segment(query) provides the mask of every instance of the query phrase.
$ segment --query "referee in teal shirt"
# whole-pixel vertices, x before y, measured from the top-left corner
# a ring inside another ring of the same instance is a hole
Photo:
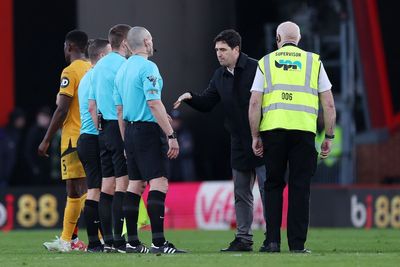
[[[164,236],[164,219],[165,199],[168,187],[167,173],[166,168],[168,158],[175,159],[179,153],[179,147],[176,135],[171,126],[164,106],[161,100],[162,80],[157,65],[148,59],[153,53],[152,35],[144,27],[133,27],[128,34],[127,40],[133,54],[121,67],[115,78],[114,101],[121,115],[120,122],[121,132],[124,133],[125,147],[127,158],[129,181],[127,192],[124,201],[124,214],[127,222],[128,236],[127,249],[143,249],[137,233],[137,223],[140,199],[147,182],[151,185],[147,201],[147,207],[152,227],[152,243],[150,253],[164,253],[169,254],[186,252],[176,248],[173,244],[167,241]]]
[[[103,175],[99,206],[99,214],[101,226],[103,231],[104,247],[104,252],[115,252],[125,253],[126,249],[126,240],[121,236],[124,219],[122,206],[128,182],[127,168],[126,161],[124,154],[124,146],[119,129],[116,107],[113,101],[113,93],[115,76],[120,67],[126,60],[130,53],[126,40],[127,34],[131,27],[124,24],[119,24],[112,27],[109,32],[108,37],[110,44],[112,48],[112,52],[100,60],[93,69],[91,80],[91,88],[89,96],[91,112],[92,117],[99,127],[99,139],[102,175]],[[97,113],[101,114],[98,121]]]
[[[92,74],[92,69],[90,69],[81,80],[79,85],[78,92],[81,126],[80,135],[77,144],[77,150],[79,158],[84,168],[86,175],[86,179],[88,190],[84,210],[84,214],[89,242],[87,250],[89,252],[103,252],[103,247],[99,239],[98,233],[100,228],[99,221],[98,203],[100,196],[102,173],[101,174],[100,152],[98,140],[98,131],[91,117],[89,110],[88,98],[91,85],[90,81]],[[108,40],[102,39],[95,39],[89,44],[88,51],[89,57],[92,64],[94,66],[100,58],[106,55],[112,50]]]

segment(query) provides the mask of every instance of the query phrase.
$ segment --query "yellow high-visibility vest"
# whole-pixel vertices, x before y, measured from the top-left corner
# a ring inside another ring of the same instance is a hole
[[[276,129],[301,130],[316,133],[316,121],[318,113],[318,80],[320,68],[320,64],[319,55],[302,50],[295,46],[289,45],[281,48],[263,57],[258,63],[261,70],[264,74],[264,91],[262,105],[262,120],[260,124],[260,131],[264,131]]]

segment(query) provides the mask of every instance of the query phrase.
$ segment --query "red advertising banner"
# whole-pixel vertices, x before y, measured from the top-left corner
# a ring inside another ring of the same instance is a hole
[[[216,182],[178,183],[174,183],[170,184],[168,194],[166,200],[166,227],[182,229],[197,229],[220,230],[235,228],[236,220],[234,206],[234,194],[232,181],[214,181]],[[264,229],[265,225],[262,202],[257,184],[253,187],[254,205],[253,229]],[[287,208],[287,191],[285,188],[284,195],[284,200],[282,220],[282,227],[286,228]],[[144,199],[147,200],[147,190],[144,195]]]

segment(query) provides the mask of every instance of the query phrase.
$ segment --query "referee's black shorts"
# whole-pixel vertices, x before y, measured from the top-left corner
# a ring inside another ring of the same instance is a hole
[[[127,175],[127,171],[126,160],[124,154],[124,146],[119,127],[117,120],[102,120],[102,129],[99,133],[99,137],[100,155],[102,170],[103,177],[110,177],[115,176],[116,178]]]
[[[79,158],[84,168],[86,174],[86,178],[88,189],[100,189],[101,187],[102,176],[101,169],[101,164],[99,154],[99,149],[98,136],[91,134],[81,134],[78,140],[77,145],[77,150]]]
[[[167,167],[168,161],[167,157],[168,147],[168,142],[164,133],[157,123],[151,122],[128,122],[125,131],[125,149],[127,156],[127,160],[129,179],[132,180],[143,180],[148,181],[155,178],[163,177],[167,177]]]

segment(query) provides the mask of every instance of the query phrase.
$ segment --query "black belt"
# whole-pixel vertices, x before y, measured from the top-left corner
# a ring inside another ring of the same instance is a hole
[[[102,123],[103,126],[108,125],[110,123],[114,122],[118,123],[118,120],[108,120],[102,119],[101,123]]]
[[[126,125],[130,125],[132,126],[137,125],[135,126],[144,125],[153,125],[158,126],[158,124],[156,122],[152,121],[125,121]]]
[[[126,120],[124,121],[128,124],[134,125],[135,124],[157,124],[156,122],[142,121],[127,121]]]
[[[105,126],[112,122],[114,122],[118,123],[118,121],[116,120],[106,120],[102,118],[100,118],[98,122],[98,129],[99,131],[103,131]]]

